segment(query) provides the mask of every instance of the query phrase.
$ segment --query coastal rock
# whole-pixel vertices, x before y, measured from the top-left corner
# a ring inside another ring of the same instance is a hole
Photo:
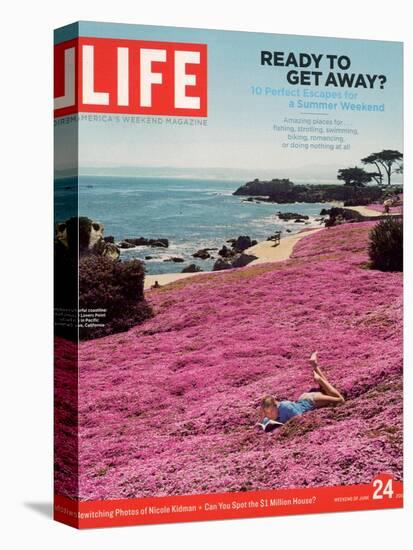
[[[92,255],[106,257],[114,261],[118,260],[120,255],[120,249],[114,243],[113,237],[104,237],[104,225],[100,222],[84,216],[79,217],[73,217],[63,222],[56,223],[56,230],[55,241],[57,252],[57,263],[69,261],[71,256],[76,255],[80,258]]]
[[[183,258],[179,257],[172,257],[165,259],[162,261],[166,262],[183,263],[185,260]]]
[[[336,201],[367,201],[374,204],[382,195],[382,190],[379,186],[375,185],[358,188],[341,184],[336,184],[324,185],[320,184],[314,185],[296,185],[288,179],[273,179],[269,181],[260,181],[258,178],[253,181],[247,183],[239,187],[233,194],[236,195],[245,195],[255,198],[260,197],[260,202],[272,202],[282,204],[298,202],[310,203]]]
[[[149,256],[145,256],[145,260],[149,260],[153,259],[153,256],[147,255]]]
[[[139,237],[141,238],[128,238],[124,239],[124,242],[126,242],[134,246],[145,246],[149,244],[149,240],[143,237]]]
[[[241,253],[245,250],[257,244],[257,240],[253,240],[248,236],[240,236],[235,239],[229,239],[225,242],[231,243],[231,249],[224,244],[217,254],[223,258],[232,259]]]
[[[242,252],[248,248],[252,247],[253,246],[251,238],[248,236],[239,236],[232,244],[233,249],[237,252]],[[255,240],[255,244],[257,244],[256,242]]]
[[[202,270],[200,267],[195,264],[191,264],[186,267],[182,269],[181,273],[192,273],[201,272]]]
[[[125,241],[121,241],[117,243],[118,248],[123,249],[128,249],[135,248],[135,244],[134,246],[132,243]]]
[[[252,181],[248,182],[244,185],[237,189],[233,195],[267,196],[271,196],[274,192],[283,193],[289,192],[294,187],[294,183],[288,179],[273,179],[269,181],[261,181],[257,178]]]
[[[344,208],[334,207],[329,210],[325,210],[329,217],[325,221],[325,227],[330,227],[344,223],[350,223],[363,221],[364,217],[358,212],[354,210]]]
[[[106,243],[105,242],[103,247],[101,247],[101,251],[99,255],[110,258],[111,260],[116,261],[119,259],[120,255],[120,251],[118,247],[114,244],[110,242]]]
[[[292,221],[303,220],[308,220],[310,216],[298,213],[288,212],[278,212],[277,214],[279,219],[285,221],[289,221],[294,220]]]
[[[225,245],[223,245],[223,247],[218,251],[218,255],[224,258],[228,258],[234,256],[234,251],[230,249]]]
[[[105,242],[104,238],[100,237],[87,251],[84,251],[82,255],[87,255],[92,254],[96,256],[103,256],[108,258],[114,261],[118,260],[120,256],[120,251],[119,247],[114,244],[109,242]]]
[[[158,240],[149,240],[151,241],[150,244],[151,247],[155,247],[168,248],[169,246],[169,241],[166,239],[162,239]]]
[[[241,253],[232,263],[232,267],[235,268],[243,267],[247,265],[253,261],[257,259],[257,257],[253,255],[249,254]]]
[[[232,253],[229,257],[222,258],[218,258],[215,263],[213,267],[213,271],[235,268],[243,267],[247,265],[258,258],[254,255],[242,253],[236,254]]]
[[[214,264],[213,269],[213,271],[223,270],[232,268],[232,264],[227,260],[220,258],[218,258]]]
[[[169,240],[165,238],[160,238],[154,239],[142,237],[137,238],[125,238],[124,241],[133,245],[134,246],[148,246],[168,248],[169,246]]]
[[[110,235],[111,236],[107,236],[102,239],[107,243],[109,243],[114,244],[115,242],[114,236]]]
[[[211,257],[210,253],[209,252],[210,249],[204,248],[206,249],[201,249],[196,252],[192,255],[194,258],[207,259]]]

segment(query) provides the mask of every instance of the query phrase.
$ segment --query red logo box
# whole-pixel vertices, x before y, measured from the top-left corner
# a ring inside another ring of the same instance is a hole
[[[202,117],[207,117],[207,44],[198,44],[82,37],[56,45],[54,49],[54,116],[57,117],[80,112],[136,114]]]

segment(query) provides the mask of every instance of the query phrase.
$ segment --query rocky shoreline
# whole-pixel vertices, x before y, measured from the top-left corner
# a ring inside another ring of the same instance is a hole
[[[168,262],[174,264],[184,264],[180,270],[182,274],[218,271],[243,267],[259,259],[253,252],[250,253],[248,249],[253,249],[259,243],[249,235],[239,235],[238,237],[227,239],[221,247],[205,247],[197,250],[190,255],[197,261],[192,262],[186,257],[172,255],[165,257],[148,254],[144,256],[144,261],[151,261]],[[317,217],[313,217],[297,212],[284,212],[278,211],[275,215],[281,222],[286,222],[291,227],[284,227],[283,231],[278,231],[267,237],[267,241],[273,241],[274,248],[279,244],[282,233],[296,233],[295,225],[330,227],[344,223],[354,223],[364,221],[370,218],[353,208],[346,208],[333,206],[329,208],[323,208]],[[121,250],[126,251],[141,247],[149,247],[164,250],[168,249],[171,243],[169,238],[127,237],[116,243],[113,236],[104,237],[105,242]],[[208,260],[206,269],[201,265]]]
[[[318,203],[338,201],[347,202],[349,201],[361,204],[373,203],[381,197],[382,193],[382,189],[378,186],[355,187],[338,184],[334,184],[296,185],[287,178],[282,179],[262,180],[256,179],[246,183],[238,188],[232,195],[249,196],[245,200],[251,202],[267,202],[283,204],[299,202],[304,203]]]
[[[292,235],[288,235],[280,240],[280,233],[276,233],[263,241],[260,241],[239,254],[240,260],[233,260],[235,253],[228,261],[234,264],[230,268],[226,267],[222,269],[208,269],[204,271],[198,266],[194,264],[189,265],[180,272],[171,273],[151,274],[146,275],[145,280],[145,290],[156,289],[191,276],[219,274],[222,271],[227,269],[232,271],[237,267],[251,266],[253,267],[260,264],[276,263],[290,258],[295,245],[302,239],[311,233],[322,231],[325,227],[302,229],[298,232]],[[240,265],[247,259],[248,263]],[[236,239],[230,239],[232,242]],[[232,246],[230,251],[232,252]]]
[[[138,238],[126,238],[120,242],[116,243],[119,248],[123,249],[127,249],[134,248],[138,246],[146,246],[162,248],[169,248],[169,240],[165,238],[152,239],[150,238],[140,237]]]
[[[206,271],[218,271],[242,267],[258,259],[255,255],[244,252],[258,244],[257,240],[248,235],[240,235],[236,237],[227,239],[220,247],[205,247],[197,250],[190,255],[198,262],[187,263],[180,272],[185,273],[196,273],[205,271],[201,265],[205,260],[209,260]],[[170,248],[171,242],[169,238],[139,237],[125,237],[117,242],[112,234],[103,238],[105,242],[125,252],[141,247],[149,247],[166,251]],[[283,222],[291,222],[291,224],[311,224],[311,216],[295,212],[277,212],[274,216],[274,222],[278,219]],[[182,264],[189,261],[185,257],[172,255],[165,257],[150,253],[144,256],[144,261],[159,260],[159,262],[167,262],[177,264]],[[267,237],[266,241],[273,241],[275,246],[279,244],[282,231],[277,231]],[[286,234],[295,232],[293,226],[283,229]],[[312,220],[322,224],[324,217],[318,217]],[[214,263],[211,267],[210,263],[211,259]]]

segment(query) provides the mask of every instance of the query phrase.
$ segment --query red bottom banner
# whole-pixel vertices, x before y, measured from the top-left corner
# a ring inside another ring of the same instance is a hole
[[[91,528],[145,524],[243,518],[300,514],[397,508],[403,508],[403,482],[394,480],[390,475],[380,474],[370,484],[343,486],[267,490],[248,492],[136,498],[132,499],[88,501],[76,501],[63,496],[55,495],[54,502],[54,519],[77,528]]]

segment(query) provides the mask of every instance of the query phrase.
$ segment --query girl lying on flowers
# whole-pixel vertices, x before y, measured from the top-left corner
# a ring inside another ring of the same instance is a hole
[[[318,383],[321,391],[312,391],[304,393],[299,397],[298,401],[278,401],[275,396],[271,395],[264,396],[261,402],[261,423],[264,427],[270,421],[275,421],[283,424],[296,415],[300,415],[315,408],[317,408],[336,405],[345,401],[343,396],[328,380],[325,375],[321,370],[318,364],[317,351],[311,355],[310,362],[313,369],[314,380]]]

